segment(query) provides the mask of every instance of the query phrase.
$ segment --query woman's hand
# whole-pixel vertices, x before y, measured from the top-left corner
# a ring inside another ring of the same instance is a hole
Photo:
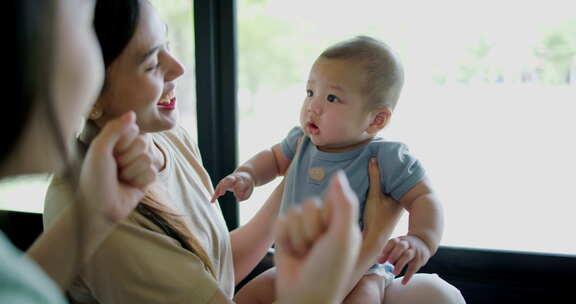
[[[400,217],[402,211],[401,204],[384,195],[380,189],[380,175],[376,159],[372,158],[369,165],[370,188],[364,213],[364,237],[368,242],[376,241],[382,244],[387,244],[383,247],[381,255],[378,258],[378,263],[388,262],[395,265],[394,274],[398,275],[402,269],[408,266],[406,273],[401,283],[406,285],[413,275],[427,262],[431,255],[430,249],[426,245],[421,239],[415,236],[402,236],[388,240],[390,237]]]
[[[145,141],[139,133],[139,129],[135,122],[135,115],[132,111],[119,118],[107,123],[96,138],[91,143],[82,167],[80,179],[80,195],[86,202],[91,216],[100,214],[110,224],[117,223],[129,215],[138,203],[142,199],[147,188],[156,179],[157,170],[152,163],[152,157]]]
[[[381,243],[382,247],[390,237],[402,213],[402,208],[400,204],[384,194],[381,190],[380,175],[378,164],[376,158],[372,158],[369,163],[369,170],[370,186],[364,211],[363,222],[364,222],[363,231],[364,239]]]
[[[332,178],[323,206],[312,200],[305,203],[301,209],[293,209],[284,217],[279,219],[277,226],[277,250],[275,257],[278,275],[276,285],[278,303],[333,303],[340,302],[344,297],[344,288],[357,258],[360,244],[360,233],[356,223],[358,211],[358,200],[351,189],[345,176],[341,171]]]
[[[64,211],[55,221],[35,242],[27,252],[63,290],[67,289],[84,264],[88,262],[92,255],[120,221],[129,215],[142,198],[148,185],[154,181],[157,173],[155,169],[149,169],[148,161],[140,161],[137,166],[128,165],[130,172],[126,172],[120,168],[115,151],[122,155],[130,152],[139,157],[146,154],[145,149],[136,145],[139,131],[135,123],[135,117],[133,113],[127,113],[121,117],[108,123],[92,142],[84,160],[80,175],[77,201]],[[128,177],[126,181],[121,181],[120,176]]]

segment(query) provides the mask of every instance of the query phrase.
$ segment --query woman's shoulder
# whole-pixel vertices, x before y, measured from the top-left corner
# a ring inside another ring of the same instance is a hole
[[[170,129],[155,133],[151,133],[153,137],[158,137],[165,138],[172,141],[184,141],[186,140],[190,137],[187,131],[182,126],[177,124],[177,125]]]
[[[197,159],[200,155],[197,143],[195,139],[193,139],[189,132],[185,128],[180,125],[176,125],[174,128],[154,134],[155,138],[158,138],[162,140],[166,141],[166,143],[175,148],[181,152],[191,152]]]

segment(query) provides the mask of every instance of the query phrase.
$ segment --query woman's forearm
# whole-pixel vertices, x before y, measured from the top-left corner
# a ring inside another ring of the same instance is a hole
[[[264,205],[252,219],[246,224],[238,228],[231,232],[231,239],[236,283],[240,282],[243,278],[247,276],[261,260],[274,242],[274,224],[277,218],[280,208],[281,200],[284,187],[284,180],[274,190]]]
[[[82,219],[87,217],[78,216],[80,212],[75,205],[66,209],[53,225],[52,225],[43,232],[27,252],[27,255],[35,261],[53,281],[57,283],[62,290],[66,290],[80,270],[80,268],[92,255],[101,243],[115,227],[101,217],[95,215],[91,215],[90,224],[85,221],[81,224]],[[84,227],[85,230],[78,231],[79,227]]]

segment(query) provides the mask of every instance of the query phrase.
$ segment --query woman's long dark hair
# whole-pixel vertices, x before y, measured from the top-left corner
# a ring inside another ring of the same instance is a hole
[[[8,93],[6,98],[11,101],[6,103],[9,107],[4,119],[0,119],[0,141],[2,145],[0,152],[0,163],[4,162],[14,151],[26,128],[29,124],[32,113],[40,106],[44,106],[49,113],[53,113],[53,106],[50,102],[50,83],[53,58],[54,20],[54,6],[51,1],[8,0],[8,8],[2,10],[6,15],[1,19],[14,21],[15,29],[6,31],[8,35],[6,39],[4,51],[5,62],[8,67],[6,75],[2,81],[4,87],[3,91]]]
[[[19,143],[31,122],[32,115],[35,111],[43,114],[46,120],[48,131],[52,133],[52,137],[64,166],[64,177],[73,189],[77,189],[80,170],[80,160],[74,155],[69,154],[61,123],[61,113],[56,113],[53,90],[57,48],[57,39],[62,38],[56,35],[57,13],[57,1],[17,0],[8,0],[8,8],[2,11],[8,14],[2,20],[13,20],[15,27],[13,31],[7,31],[8,35],[6,45],[11,46],[4,49],[6,58],[7,76],[2,82],[6,86],[4,91],[9,93],[7,99],[11,101],[9,115],[0,120],[1,133],[0,140],[3,146],[0,150],[0,164],[8,160]],[[79,216],[74,217],[76,229],[76,260],[69,262],[77,264],[77,268],[81,270],[84,251],[82,238],[86,237],[84,227]],[[79,213],[84,206],[80,203],[75,210]],[[81,201],[81,197],[76,192],[76,200]]]
[[[141,0],[97,0],[95,8],[94,27],[97,38],[100,44],[106,70],[114,62],[126,47],[134,35],[137,27],[140,13]],[[197,239],[188,228],[180,215],[173,211],[160,201],[159,195],[149,191],[144,198],[138,205],[136,209],[138,212],[161,228],[165,233],[178,241],[182,247],[192,252],[199,257],[208,271],[215,277],[216,277],[212,263],[208,255]]]

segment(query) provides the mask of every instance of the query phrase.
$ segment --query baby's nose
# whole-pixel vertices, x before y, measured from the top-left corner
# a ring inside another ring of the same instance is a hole
[[[309,107],[309,111],[314,112],[312,113],[318,114],[322,113],[323,107],[324,104],[320,98],[313,98],[310,102]]]

